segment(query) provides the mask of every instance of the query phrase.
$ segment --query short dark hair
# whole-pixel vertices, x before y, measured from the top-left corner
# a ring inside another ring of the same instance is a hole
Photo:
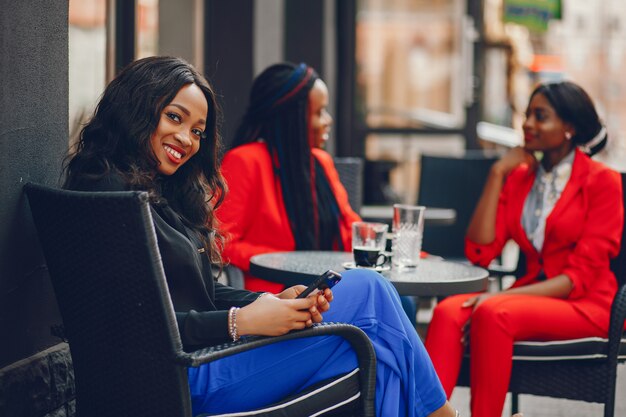
[[[171,202],[187,224],[199,233],[206,244],[214,245],[209,236],[213,231],[214,218],[213,211],[224,197],[225,186],[218,167],[218,154],[221,144],[218,128],[220,113],[215,94],[208,81],[183,59],[163,56],[154,56],[134,61],[123,69],[115,79],[108,84],[91,119],[81,131],[78,143],[65,161],[65,187],[74,188],[77,184],[100,179],[114,171],[121,176],[130,188],[149,191],[155,204],[162,198]],[[159,122],[162,110],[172,101],[181,88],[193,83],[201,89],[208,103],[206,126],[199,151],[172,175],[161,180],[161,186],[158,192],[156,183],[158,162],[152,149],[150,139]],[[216,247],[211,247],[211,255],[217,255]]]
[[[608,140],[608,136],[599,117],[593,102],[591,98],[583,88],[572,82],[566,81],[539,84],[530,95],[530,101],[537,94],[542,94],[549,102],[557,114],[564,122],[572,125],[575,129],[575,133],[571,140],[574,145],[578,146],[582,146],[587,154],[592,155],[604,148]],[[586,147],[598,134],[603,135],[593,142],[592,147]]]

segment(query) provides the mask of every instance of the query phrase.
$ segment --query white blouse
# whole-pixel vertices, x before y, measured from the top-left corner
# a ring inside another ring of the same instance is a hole
[[[546,172],[542,165],[539,164],[533,186],[525,201],[521,222],[528,238],[538,252],[541,252],[545,237],[545,230],[546,220],[552,211],[556,203],[560,197],[571,176],[572,166],[576,152],[572,151],[549,172]]]

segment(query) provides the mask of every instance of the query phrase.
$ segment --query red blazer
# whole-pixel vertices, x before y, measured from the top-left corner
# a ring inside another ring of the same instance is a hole
[[[223,253],[225,260],[240,268],[245,272],[249,271],[249,261],[252,256],[264,253],[295,250],[295,243],[283,201],[281,185],[278,177],[274,172],[269,152],[265,143],[257,142],[237,147],[226,153],[222,163],[222,171],[229,188],[223,203],[219,208],[216,214],[221,224],[221,230],[227,236]],[[360,217],[350,207],[347,194],[340,181],[331,156],[323,150],[313,148],[313,153],[324,169],[338,204],[341,214],[340,229],[343,245],[346,251],[351,251],[351,224],[355,221],[360,221]],[[280,291],[284,286],[253,278],[246,273],[246,288],[255,288],[259,291]]]
[[[542,269],[548,279],[564,273],[572,280],[573,288],[568,298],[579,311],[604,331],[608,331],[610,307],[618,285],[608,262],[619,253],[624,211],[620,174],[591,159],[577,149],[571,176],[560,198],[546,221],[545,241],[541,253],[537,251],[527,237],[521,223],[524,202],[535,180],[535,172],[531,172],[526,164],[516,168],[507,178],[500,196],[496,219],[496,238],[491,244],[479,245],[466,238],[466,255],[473,263],[486,266],[499,254],[507,240],[513,239],[527,258],[527,274],[515,281],[514,288],[536,282],[536,277]]]

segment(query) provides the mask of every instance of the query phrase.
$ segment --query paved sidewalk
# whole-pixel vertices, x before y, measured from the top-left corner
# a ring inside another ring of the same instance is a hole
[[[520,410],[525,417],[603,417],[603,407],[599,404],[576,401],[526,395],[521,395],[519,400],[520,404]],[[615,417],[622,417],[626,416],[626,375],[626,365],[620,365],[618,368],[618,380],[616,390],[616,400]],[[451,400],[452,405],[457,408],[463,417],[469,417],[469,389],[464,387],[457,387],[454,391]],[[507,399],[502,417],[510,417],[510,395],[507,395]]]

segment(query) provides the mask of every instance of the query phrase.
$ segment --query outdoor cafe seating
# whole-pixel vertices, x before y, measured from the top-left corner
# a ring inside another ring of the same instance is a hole
[[[356,352],[358,365],[353,371],[320,383],[268,407],[248,412],[247,416],[303,415],[374,416],[375,376],[376,357],[372,345],[363,331],[351,325],[338,323],[325,323],[278,337],[248,337],[236,342],[188,352],[184,352],[158,249],[147,193],[141,192],[82,192],[59,190],[27,183],[25,189],[63,320],[64,332],[70,347],[75,377],[77,408],[78,415],[94,417],[145,416],[191,417],[191,409],[187,369],[248,350],[295,338],[335,335],[345,338]]]

